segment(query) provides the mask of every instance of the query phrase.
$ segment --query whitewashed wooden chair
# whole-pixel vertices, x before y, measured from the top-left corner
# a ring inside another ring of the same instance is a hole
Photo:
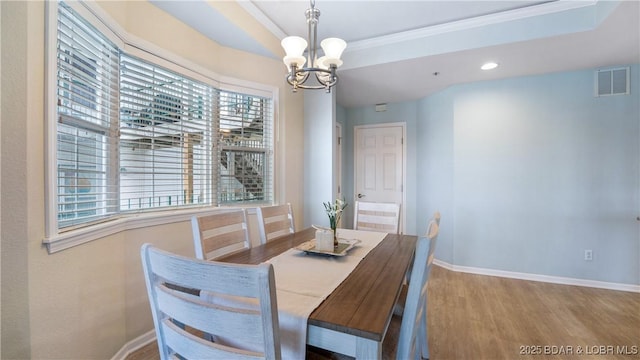
[[[398,340],[397,359],[412,359],[429,358],[427,317],[428,281],[431,268],[433,261],[439,228],[435,220],[432,220],[429,225],[429,229],[426,237],[420,237],[417,242],[413,268],[411,273]]]
[[[196,216],[192,217],[192,229],[194,244],[196,258],[203,260],[212,260],[231,253],[245,249],[250,248],[250,242],[248,230],[246,213],[243,209],[202,216]]]
[[[439,232],[439,228],[441,217],[441,215],[439,211],[435,211],[431,218],[429,219],[426,232],[425,233],[424,237],[430,237],[430,233],[431,235],[433,231],[436,231],[436,237]],[[434,226],[437,226],[437,230],[434,230]],[[408,276],[410,276],[410,272],[409,271]]]
[[[441,215],[439,211],[435,211],[431,218],[429,220],[428,219],[426,232],[424,233],[424,237],[429,237],[429,234],[434,230],[432,229],[434,222],[438,227],[438,231],[439,233],[439,228],[441,217]]]
[[[260,207],[256,209],[260,239],[261,243],[264,244],[269,241],[278,237],[295,232],[293,212],[290,204],[286,204],[282,205],[279,205]]]
[[[142,262],[151,309],[153,317],[160,356],[162,360],[177,358],[192,359],[281,359],[280,340],[274,272],[271,264],[247,265],[206,261],[183,257],[160,250],[146,243],[141,249]],[[214,304],[192,295],[175,290],[169,284],[179,287],[192,288],[236,298],[249,299],[260,305],[250,309],[243,307],[233,307],[233,302],[228,302],[223,306]],[[197,334],[211,334],[214,341],[210,341]],[[184,324],[189,331],[183,329],[179,324]]]
[[[354,229],[359,230],[365,230],[392,233],[399,233],[400,209],[400,205],[395,203],[380,203],[355,201],[354,220]]]
[[[407,288],[406,285],[409,281],[411,275],[412,267],[410,267],[407,272],[406,276],[405,285],[402,290],[395,308],[394,309],[394,314],[401,316],[404,310],[404,303],[406,299]],[[433,224],[436,224],[438,227],[438,234],[439,232],[439,227],[441,216],[440,211],[435,211],[428,223],[426,232],[424,236],[429,238],[429,234],[433,232]]]
[[[433,216],[432,219],[433,220],[436,222],[438,226],[440,225],[441,215],[439,211],[435,211]],[[429,232],[429,228],[427,231],[427,235]]]

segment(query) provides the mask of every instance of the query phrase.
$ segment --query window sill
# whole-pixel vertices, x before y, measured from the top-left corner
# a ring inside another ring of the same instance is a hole
[[[112,220],[102,223],[57,234],[51,237],[43,238],[43,243],[46,247],[49,254],[59,252],[73,247],[109,236],[124,231],[141,228],[181,222],[190,221],[191,217],[195,215],[203,215],[240,207],[208,207],[203,208],[131,215]],[[255,213],[255,206],[245,208],[249,214]]]

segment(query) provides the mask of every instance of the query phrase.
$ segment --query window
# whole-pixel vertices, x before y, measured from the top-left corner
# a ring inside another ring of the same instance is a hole
[[[271,186],[270,182],[272,172],[270,148],[271,141],[270,116],[272,112],[270,99],[228,92],[219,92],[219,156],[220,162],[219,166],[218,199],[219,203],[226,204],[238,202],[256,201],[263,202],[271,199]]]
[[[114,184],[109,180],[114,178],[112,160],[108,154],[115,149],[114,126],[117,122],[117,91],[119,54],[116,47],[87,23],[78,17],[65,4],[60,4],[58,17],[57,54],[57,188],[58,222],[60,228],[103,218],[113,211],[113,199],[110,194]]]
[[[212,88],[138,59],[123,54],[121,61],[120,106],[120,158],[119,177],[120,211],[133,211],[163,207],[176,207],[195,204],[211,204],[211,166]]]
[[[128,53],[117,46],[73,9],[82,5],[59,2],[57,6],[56,87],[56,154],[53,178],[57,180],[55,202],[55,225],[48,229],[49,233],[64,231],[133,213],[223,204],[238,204],[250,202],[270,203],[273,197],[273,153],[272,148],[273,100],[269,97],[252,95],[252,90],[232,92],[217,88],[214,81],[200,81]]]

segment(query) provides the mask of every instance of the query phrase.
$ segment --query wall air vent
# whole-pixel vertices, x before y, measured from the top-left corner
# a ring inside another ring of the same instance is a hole
[[[629,74],[629,67],[623,67],[621,68],[616,68],[597,70],[595,73],[595,97],[614,95],[626,95],[630,93]]]

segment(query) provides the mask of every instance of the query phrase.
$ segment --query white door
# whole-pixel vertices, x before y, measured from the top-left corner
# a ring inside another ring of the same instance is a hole
[[[392,202],[401,204],[401,232],[403,231],[404,205],[403,197],[404,177],[404,146],[403,142],[404,130],[404,124],[385,124],[372,126],[356,126],[354,130],[355,134],[355,190],[355,200],[373,202]]]

